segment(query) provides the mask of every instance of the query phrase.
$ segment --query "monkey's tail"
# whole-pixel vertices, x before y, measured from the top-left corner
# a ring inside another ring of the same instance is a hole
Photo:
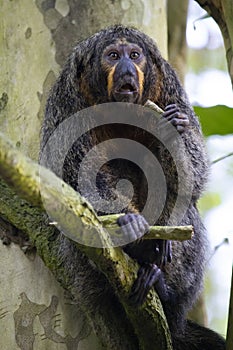
[[[184,333],[180,334],[172,334],[173,346],[173,350],[226,350],[226,344],[224,338],[215,332],[209,329],[199,325],[193,322],[188,320],[186,324]]]

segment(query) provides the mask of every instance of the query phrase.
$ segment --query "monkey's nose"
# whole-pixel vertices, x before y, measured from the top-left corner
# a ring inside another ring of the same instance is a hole
[[[137,72],[135,67],[131,60],[127,58],[122,58],[115,68],[114,76],[114,80],[117,81],[121,78],[125,76],[130,76],[136,78],[137,76]]]

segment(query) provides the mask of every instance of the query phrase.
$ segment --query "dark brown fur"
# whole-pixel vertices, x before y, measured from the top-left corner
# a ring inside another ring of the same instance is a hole
[[[192,162],[187,175],[193,183],[193,190],[191,196],[191,201],[182,219],[175,218],[180,225],[194,225],[195,236],[191,241],[181,242],[173,242],[172,247],[173,255],[172,262],[163,268],[163,276],[168,292],[167,301],[162,301],[171,331],[175,350],[198,349],[225,349],[224,341],[217,335],[204,328],[185,321],[186,313],[193,305],[201,291],[207,246],[206,241],[206,233],[197,210],[196,205],[206,182],[208,171],[208,163],[199,122],[173,69],[162,57],[154,41],[144,34],[137,30],[119,25],[105,29],[78,44],[74,49],[49,95],[42,131],[42,138],[41,147],[42,151],[51,134],[61,122],[76,112],[93,105],[112,101],[108,87],[108,75],[110,71],[101,65],[102,56],[106,47],[122,38],[130,43],[136,44],[141,48],[146,59],[146,63],[140,67],[144,81],[142,94],[137,102],[143,105],[149,99],[159,105],[162,109],[171,104],[176,104],[180,112],[188,117],[189,125],[182,134],[185,147],[180,152],[183,163],[189,158]],[[64,179],[77,191],[77,177],[80,163],[86,151],[106,139],[120,136],[141,142],[154,153],[159,160],[165,174],[168,188],[168,194],[165,207],[156,224],[166,225],[177,195],[177,174],[175,166],[169,153],[160,145],[154,144],[148,134],[126,126],[122,128],[111,128],[107,126],[89,133],[77,142],[64,163]],[[119,178],[124,175],[134,183],[136,191],[133,200],[123,212],[140,212],[146,199],[144,180],[143,176],[134,165],[116,161],[102,169],[97,185],[103,197],[108,199],[116,194],[113,189]],[[141,264],[146,263],[156,263],[153,247],[149,241],[127,246],[126,251]],[[87,190],[85,196],[95,207],[95,196]],[[77,271],[77,279],[82,278],[82,274]],[[68,255],[67,248],[63,246],[64,253]],[[59,149],[56,155],[59,159]]]

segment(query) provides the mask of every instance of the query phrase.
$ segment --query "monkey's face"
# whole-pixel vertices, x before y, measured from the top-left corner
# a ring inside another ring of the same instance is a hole
[[[107,46],[103,53],[102,60],[102,65],[107,75],[107,84],[108,96],[110,101],[123,102],[138,103],[140,102],[143,90],[144,78],[144,70],[146,59],[141,48],[137,44],[129,43],[126,40],[122,39],[117,42]]]

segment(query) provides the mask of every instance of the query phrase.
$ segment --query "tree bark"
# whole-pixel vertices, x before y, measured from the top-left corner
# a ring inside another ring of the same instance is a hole
[[[39,132],[48,92],[73,44],[103,27],[118,23],[136,26],[155,38],[162,52],[166,56],[167,48],[166,0],[142,0],[130,1],[126,0],[118,1],[106,0],[102,1],[84,0],[79,1],[69,0],[46,1],[40,0],[30,1],[24,0],[15,2],[0,0],[1,11],[0,36],[1,61],[0,98],[0,128],[12,141],[17,148],[34,160],[38,158],[39,142]],[[11,306],[10,311],[0,313],[0,328],[6,330],[0,340],[0,348],[8,350],[18,347],[23,350],[31,350],[35,348],[39,350],[78,349],[98,349],[102,346],[93,335],[83,316],[73,327],[73,312],[63,312],[65,305],[64,292],[43,266],[38,257],[30,264],[13,243],[8,247],[0,244],[2,261],[1,278],[2,300]],[[15,202],[19,205],[15,210],[15,225],[27,230],[43,241],[38,246],[38,252],[53,265],[53,261],[50,257],[50,247],[59,253],[59,239],[52,235],[54,228],[46,226],[38,212],[28,211],[32,206],[16,200],[17,196],[11,191],[8,196],[0,199],[1,205],[7,209],[7,218],[11,217]],[[107,341],[111,338],[117,319],[122,326],[121,334],[114,346],[119,349],[126,339],[130,324],[123,311],[118,311],[117,304],[109,307],[110,312],[99,310],[96,315],[91,309],[89,323],[98,325],[96,332]],[[77,254],[75,245],[71,244],[73,253],[65,262],[60,263],[64,268],[63,276],[69,280],[77,267],[83,266],[82,274],[88,273],[84,282],[90,283],[90,291],[102,281],[104,287],[107,283],[103,276],[99,280],[99,275],[82,254]],[[40,305],[44,305],[42,309],[46,312],[52,308],[60,310],[58,326],[56,319],[48,312],[45,324],[41,320],[43,316]],[[33,310],[37,310],[25,329],[21,327],[28,311],[26,305],[30,305]],[[125,342],[125,348],[137,349],[137,338],[132,337],[130,344]],[[19,280],[17,276],[23,276],[26,270],[30,276],[34,268],[33,284],[26,276]],[[49,239],[44,241],[42,231],[50,229]],[[0,222],[0,233],[10,227]],[[19,260],[17,265],[12,265],[15,253]],[[79,287],[81,301],[87,300]],[[34,215],[38,222],[34,225],[30,220]],[[58,300],[58,307],[53,305],[54,295]],[[51,330],[51,325],[57,329],[56,335]],[[74,305],[77,314],[84,314]],[[7,300],[8,290],[11,290],[11,298]],[[74,266],[71,272],[68,266],[68,262]],[[109,331],[105,328],[108,317]],[[63,237],[60,243],[68,240]],[[16,312],[15,322],[12,321]],[[33,322],[39,318],[39,322]],[[59,338],[57,333],[62,334]]]
[[[216,22],[221,30],[224,42],[226,52],[226,56],[228,67],[229,74],[231,79],[232,85],[233,87],[233,20],[232,22],[233,14],[233,4],[232,0],[196,0],[202,8],[206,10],[209,14]],[[233,301],[233,278],[232,280],[231,293],[229,309],[228,327],[227,334],[227,343],[226,350],[233,350],[233,339],[232,335],[233,319],[233,309],[232,305]]]
[[[229,313],[228,325],[227,334],[227,339],[226,350],[233,350],[233,334],[232,330],[233,320],[233,268],[232,270],[232,278],[231,291],[230,296]]]
[[[187,48],[186,37],[186,26],[189,0],[178,1],[180,0],[168,0],[167,6],[168,24],[168,57],[171,64],[176,70],[178,74],[181,81],[184,82],[186,71]]]
[[[232,22],[233,14],[233,4],[231,0],[196,0],[202,8],[206,10],[209,14],[216,22],[218,24],[223,36],[224,43],[226,52],[226,57],[228,66],[228,70],[231,78],[232,85],[233,87],[233,20]]]

